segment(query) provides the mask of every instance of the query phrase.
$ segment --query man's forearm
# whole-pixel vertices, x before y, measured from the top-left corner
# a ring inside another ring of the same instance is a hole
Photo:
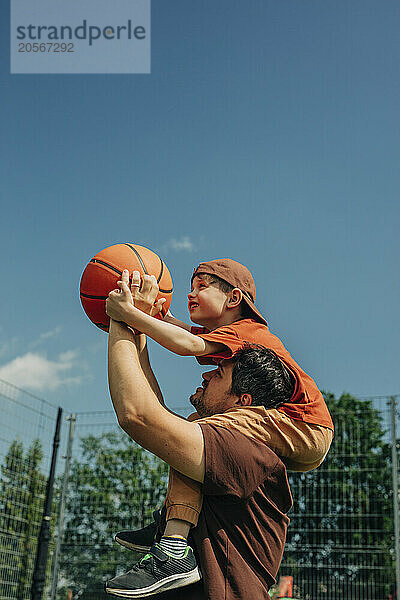
[[[108,374],[110,394],[118,420],[121,426],[128,420],[140,417],[143,412],[141,405],[143,398],[151,397],[156,400],[154,393],[140,366],[140,345],[144,341],[140,337],[136,338],[126,327],[121,324],[111,320],[109,332],[108,355]]]
[[[158,383],[151,366],[148,352],[147,341],[145,334],[140,334],[138,342],[139,358],[141,367],[145,376],[149,383],[151,388],[156,396],[160,403],[165,406],[162,393]]]

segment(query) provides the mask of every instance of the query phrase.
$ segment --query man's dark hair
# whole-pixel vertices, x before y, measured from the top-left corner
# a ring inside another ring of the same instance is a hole
[[[206,273],[198,273],[199,276],[203,278],[209,283],[214,283],[223,293],[228,294],[234,289],[234,286],[217,276]],[[244,318],[255,318],[255,315],[246,302],[242,300],[240,304],[240,316]]]
[[[260,345],[247,343],[235,353],[232,358],[233,364],[231,393],[239,397],[246,393],[252,395],[252,406],[263,406],[267,409],[277,408],[284,403],[289,401],[295,390],[295,381],[294,377],[273,351]]]

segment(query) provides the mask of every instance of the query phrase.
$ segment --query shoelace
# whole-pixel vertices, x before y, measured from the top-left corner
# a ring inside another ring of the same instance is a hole
[[[144,569],[150,572],[154,575],[155,573],[155,563],[154,556],[150,554],[146,554],[141,560],[132,567],[131,572],[138,572],[140,569]]]

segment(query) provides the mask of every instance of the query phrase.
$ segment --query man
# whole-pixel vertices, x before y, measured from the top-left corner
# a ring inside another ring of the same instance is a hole
[[[287,512],[292,504],[285,468],[282,462],[263,442],[228,426],[219,424],[217,415],[245,407],[252,408],[268,401],[266,391],[283,393],[283,401],[293,393],[293,384],[284,367],[272,351],[258,346],[247,346],[240,350],[228,361],[224,361],[215,369],[203,375],[203,383],[190,398],[201,418],[195,422],[189,422],[167,410],[161,403],[159,388],[148,362],[145,336],[134,334],[124,325],[111,319],[109,337],[109,387],[119,424],[136,442],[159,457],[182,474],[203,484],[204,501],[198,525],[192,532],[191,538],[202,572],[202,583],[197,583],[201,577],[191,547],[182,559],[178,579],[174,567],[175,559],[156,543],[144,558],[127,573],[107,582],[106,590],[109,594],[126,598],[154,597],[158,598],[227,600],[242,599],[262,600],[273,583],[282,557],[288,522]],[[129,286],[125,276],[119,284],[121,291],[131,301]]]

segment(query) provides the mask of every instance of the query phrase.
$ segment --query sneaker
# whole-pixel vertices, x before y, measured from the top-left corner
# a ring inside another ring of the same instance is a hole
[[[124,598],[139,598],[151,596],[156,594],[192,584],[200,580],[201,576],[192,548],[188,546],[183,557],[178,559],[163,551],[159,545],[155,544],[148,553],[126,573],[110,580],[105,585],[105,590],[108,594]]]
[[[158,526],[160,522],[161,518],[160,510],[154,510],[153,515],[154,521],[142,529],[132,531],[128,530],[119,532],[115,535],[115,541],[128,549],[140,552],[148,552],[153,545],[155,541],[157,541]]]

